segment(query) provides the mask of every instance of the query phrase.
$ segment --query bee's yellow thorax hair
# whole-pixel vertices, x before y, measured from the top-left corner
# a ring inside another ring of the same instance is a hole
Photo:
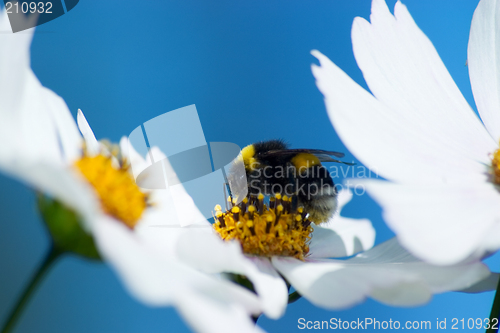
[[[291,159],[292,164],[294,165],[296,169],[298,169],[301,173],[312,167],[317,165],[321,165],[320,160],[315,155],[306,153],[299,153]]]
[[[252,170],[258,167],[260,165],[255,157],[255,149],[254,145],[249,145],[242,149],[242,150],[239,156],[239,159],[242,160],[247,170]]]

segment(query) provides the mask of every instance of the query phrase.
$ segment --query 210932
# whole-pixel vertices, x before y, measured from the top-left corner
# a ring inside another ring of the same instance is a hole
[[[52,2],[22,2],[20,6],[18,2],[7,2],[5,3],[7,14],[17,13],[21,12],[25,14],[38,12],[37,13],[41,14],[45,13],[52,14]]]

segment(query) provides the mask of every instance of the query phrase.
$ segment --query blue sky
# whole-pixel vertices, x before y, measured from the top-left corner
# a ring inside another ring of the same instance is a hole
[[[196,103],[207,142],[234,142],[241,147],[256,141],[281,137],[297,148],[318,148],[345,152],[348,160],[356,160],[343,145],[329,122],[321,94],[316,87],[309,66],[316,61],[310,54],[311,49],[319,49],[362,86],[366,86],[352,54],[350,31],[354,16],[369,17],[370,0],[268,1],[158,1],[99,1],[82,0],[72,11],[37,28],[32,47],[32,67],[41,82],[64,98],[74,117],[78,108],[83,110],[97,137],[117,141],[141,124],[165,112]],[[150,309],[131,299],[109,267],[68,256],[58,262],[41,286],[20,321],[15,332],[189,332],[173,308]],[[7,313],[49,247],[48,236],[36,211],[33,192],[20,183],[0,174],[0,321],[4,321]],[[451,293],[437,296],[426,306],[408,309],[388,307],[371,300],[345,311],[325,311],[302,299],[289,306],[284,317],[277,321],[261,317],[258,324],[270,332],[299,332],[297,319],[315,320],[373,318],[380,320],[429,320],[433,323],[446,317],[449,329],[453,318],[488,318],[493,296],[492,292],[478,295]],[[406,0],[406,4],[418,25],[430,38],[470,105],[475,109],[465,62],[470,23],[477,1],[429,0]],[[366,196],[354,198],[342,213],[346,216],[371,219],[377,231],[377,244],[394,235],[384,224],[379,207]],[[486,261],[494,271],[500,269],[500,256],[495,256]],[[387,2],[392,10],[396,1]]]

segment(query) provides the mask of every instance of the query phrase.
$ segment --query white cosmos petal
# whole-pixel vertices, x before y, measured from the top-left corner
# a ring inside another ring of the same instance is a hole
[[[337,199],[338,203],[337,204],[337,212],[335,213],[340,213],[340,212],[344,207],[344,206],[352,200],[353,194],[351,190],[343,188],[342,190],[338,192]]]
[[[92,188],[88,184],[77,172],[69,168],[54,167],[53,165],[48,165],[41,163],[34,165],[21,164],[13,166],[22,179],[41,191],[54,197],[58,200],[77,211],[84,219],[84,226],[87,230],[91,229],[90,223],[94,214],[100,211],[100,204],[97,199]]]
[[[80,157],[83,146],[83,141],[74,119],[71,114],[64,100],[59,96],[49,89],[42,87],[44,92],[45,100],[42,105],[45,105],[50,111],[58,133],[60,143],[62,147],[64,158],[67,163],[71,163],[75,160]]]
[[[158,147],[152,147],[148,156],[152,155],[155,161],[162,161],[163,172],[166,178],[172,180],[176,179],[177,184],[172,186],[169,185],[168,190],[169,191],[176,210],[179,223],[182,227],[189,226],[206,226],[208,223],[205,217],[200,212],[191,196],[186,191],[183,186],[179,181],[175,172],[168,159]]]
[[[123,156],[127,159],[131,166],[130,171],[133,172],[134,179],[138,178],[137,177],[148,165],[145,160],[135,149],[128,138],[124,136],[121,139],[119,145]]]
[[[186,232],[197,232],[199,228],[206,229],[212,231],[212,226],[201,214],[195,205],[192,199],[186,192],[180,183],[173,191],[172,188],[154,190],[149,193],[149,201],[151,205],[143,214],[138,224],[135,228],[136,234],[153,246],[165,256],[174,257],[176,245],[180,235]],[[158,181],[164,180],[163,176],[166,172],[171,177],[175,177],[175,173],[166,157],[157,147],[153,147],[147,154],[146,159],[142,159],[129,143],[128,139],[124,138],[121,140],[122,149],[127,149],[131,163],[136,163],[139,168],[134,167],[133,170],[143,170],[142,163],[146,166],[150,165],[150,155],[156,161],[162,160],[163,174],[159,177],[156,173],[158,169],[152,172],[147,173],[143,179],[147,183],[153,184]],[[189,229],[180,223],[187,220],[190,222],[197,219],[198,223],[188,223]],[[182,215],[182,220],[178,217]]]
[[[326,223],[319,226],[313,225],[314,230],[312,234],[312,238],[310,244],[309,258],[319,258],[342,257],[350,256],[361,251],[369,249],[374,245],[375,237],[375,231],[369,219],[353,219],[340,216]]]
[[[470,293],[480,293],[488,291],[495,290],[497,286],[499,281],[500,275],[499,273],[491,273],[488,277],[467,288],[460,290],[461,292]]]
[[[390,180],[409,183],[466,182],[483,182],[488,178],[485,174],[485,166],[470,159],[456,155],[440,146],[435,144],[434,138],[404,119],[409,112],[394,112],[378,101],[369,93],[356,83],[326,57],[316,50],[311,53],[319,59],[321,66],[312,65],[312,69],[319,90],[324,94],[327,111],[336,131],[348,149],[366,166],[380,175]]]
[[[340,309],[349,307],[364,301],[366,297],[371,297],[387,304],[398,306],[412,306],[426,303],[431,297],[433,293],[439,293],[467,288],[488,277],[490,273],[486,266],[478,262],[466,263],[454,266],[433,266],[420,261],[413,257],[397,243],[395,238],[347,261],[333,260],[309,260],[302,262],[293,258],[273,258],[273,264],[295,288],[298,292],[312,303],[319,306],[334,309]]]
[[[25,33],[19,34],[8,33],[11,29],[9,22],[8,16],[5,10],[0,10],[0,29],[3,33],[0,37],[0,42],[2,46],[0,49],[0,104],[1,102],[0,114],[3,119],[7,117],[18,117],[13,111],[19,109],[22,100],[21,98],[23,94],[26,80],[30,70],[30,61],[29,50],[33,35],[34,29],[28,29]]]
[[[393,17],[384,0],[374,0],[372,3],[371,24],[364,19],[359,17],[354,20],[352,31],[353,50],[358,64],[370,89],[378,101],[385,105],[389,116],[393,117],[405,128],[411,128],[423,134],[437,146],[450,153],[443,156],[451,155],[488,163],[488,156],[495,143],[484,129],[483,125],[473,112],[451,77],[431,42],[418,27],[405,6],[401,2],[396,3]],[[422,145],[420,141],[415,145]]]
[[[348,203],[352,198],[352,193],[349,189],[344,189],[338,193],[339,208],[335,215],[328,221],[318,226],[313,224],[314,229],[310,245],[309,258],[318,258],[341,257],[350,256],[358,252],[369,249],[374,245],[375,237],[375,230],[368,219],[353,219],[340,216],[340,213],[344,205]]]
[[[198,224],[186,227],[182,227],[180,224],[176,207],[172,199],[172,196],[169,190],[154,190],[150,195],[152,206],[147,209],[143,214],[140,221],[134,230],[137,236],[141,238],[157,251],[166,257],[173,258],[177,258],[176,249],[178,240],[183,233],[195,232],[212,232],[212,227],[210,223],[205,220],[205,224]]]
[[[261,311],[257,298],[254,294],[243,288],[227,281],[214,278],[190,268],[185,265],[170,258],[165,258],[135,236],[134,232],[118,221],[103,215],[98,222],[94,231],[94,237],[101,254],[119,274],[130,292],[137,298],[146,304],[153,306],[185,304],[182,299],[187,291],[196,292],[224,303],[236,303],[243,307],[249,313],[257,314]]]
[[[472,21],[468,49],[468,66],[472,89],[477,107],[480,115],[486,127],[496,143],[500,138],[500,97],[499,93],[500,85],[500,33],[500,7],[498,1],[494,0],[481,0],[476,9]]]
[[[383,217],[390,228],[396,233],[401,244],[418,257],[435,264],[451,264],[459,262],[470,256],[481,257],[485,253],[476,250],[482,247],[483,240],[489,235],[500,229],[500,215],[497,210],[500,205],[500,197],[497,190],[492,184],[464,185],[431,186],[427,185],[400,185],[382,181],[368,180],[358,182],[366,186],[367,191],[383,208]],[[496,242],[489,242],[483,249],[494,246]]]
[[[0,10],[0,28],[3,32],[0,36],[0,140],[0,165],[6,172],[13,172],[19,176],[13,169],[13,165],[27,164],[41,162],[48,164],[60,164],[62,160],[55,125],[51,118],[50,106],[45,104],[47,93],[33,73],[30,67],[30,60],[29,51],[34,29],[30,29],[21,34],[15,34],[8,32],[11,30],[5,10]]]
[[[79,108],[78,112],[77,117],[78,126],[85,140],[87,152],[92,156],[98,154],[100,151],[100,146],[97,140],[82,111]]]
[[[56,165],[66,164],[61,150],[60,139],[56,122],[53,116],[58,113],[67,111],[66,107],[57,102],[57,96],[49,90],[43,87],[35,76],[30,70],[25,86],[20,109],[9,111],[17,113],[19,124],[9,124],[18,131],[15,136],[9,138],[8,145],[14,147],[18,150],[13,157],[22,159],[27,162],[32,163],[41,162]],[[7,123],[2,123],[2,127],[10,125]],[[64,109],[53,110],[52,108],[61,108],[62,106]]]
[[[184,297],[180,298],[177,307],[181,315],[185,320],[196,332],[219,333],[250,332],[255,333],[265,332],[261,328],[256,325],[249,317],[246,311],[236,304],[229,304],[217,301],[212,298],[207,297],[201,294],[192,292],[188,289],[183,292]]]
[[[276,319],[282,316],[287,304],[288,294],[288,290],[284,281],[271,266],[268,259],[264,258],[254,258],[250,259],[244,256],[241,250],[241,246],[237,241],[229,242],[225,242],[216,235],[209,229],[199,229],[200,232],[183,233],[178,242],[178,251],[179,259],[188,264],[207,273],[216,273],[225,272],[245,275],[252,282],[257,293],[262,303],[262,308],[264,312],[269,318]]]

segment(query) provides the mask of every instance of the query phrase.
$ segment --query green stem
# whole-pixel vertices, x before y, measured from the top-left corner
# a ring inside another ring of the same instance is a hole
[[[34,293],[48,270],[55,261],[62,253],[58,250],[52,247],[43,262],[39,267],[35,273],[21,296],[18,300],[15,306],[7,318],[8,318],[1,331],[1,333],[7,333],[11,332],[22,313],[27,304],[28,304],[31,297]]]
[[[288,304],[294,303],[295,301],[299,300],[302,296],[296,291],[292,292],[294,293],[289,294],[288,300]]]
[[[499,280],[496,292],[491,311],[490,316],[490,322],[489,320],[490,327],[486,332],[489,333],[493,333],[497,332],[497,328],[491,328],[493,326],[498,327],[498,318],[500,313],[500,278]],[[497,319],[494,324],[493,322],[492,322],[495,318]]]

